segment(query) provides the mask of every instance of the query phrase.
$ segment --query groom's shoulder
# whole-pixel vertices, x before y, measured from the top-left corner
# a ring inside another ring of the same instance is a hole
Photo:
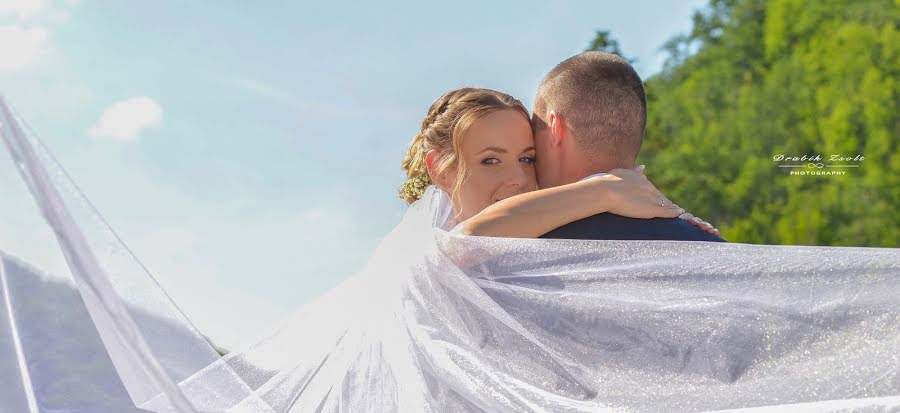
[[[723,239],[714,235],[710,234],[679,218],[665,218],[643,219],[630,218],[608,213],[602,213],[567,224],[545,234],[540,238],[573,239],[617,240],[676,240],[695,241],[728,242]]]

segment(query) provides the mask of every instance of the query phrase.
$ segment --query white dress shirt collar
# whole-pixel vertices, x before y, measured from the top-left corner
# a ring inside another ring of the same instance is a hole
[[[582,181],[595,177],[606,175],[609,173],[600,172],[600,173],[593,174],[584,178],[583,178],[578,182]]]

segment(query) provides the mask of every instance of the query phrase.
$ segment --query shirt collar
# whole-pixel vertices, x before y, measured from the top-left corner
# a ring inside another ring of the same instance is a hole
[[[580,180],[579,181],[579,182],[582,181],[592,178],[601,176],[606,175],[609,173],[600,172],[586,177]]]

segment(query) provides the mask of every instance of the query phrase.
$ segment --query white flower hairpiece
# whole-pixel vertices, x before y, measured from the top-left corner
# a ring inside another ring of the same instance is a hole
[[[424,194],[426,189],[431,183],[430,177],[427,172],[424,172],[410,179],[401,186],[401,197],[404,198],[408,195],[411,195],[417,200],[421,198]]]

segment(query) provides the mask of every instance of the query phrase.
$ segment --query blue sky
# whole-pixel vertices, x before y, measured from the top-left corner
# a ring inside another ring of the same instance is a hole
[[[635,67],[644,78],[660,70],[663,58],[658,48],[672,35],[690,30],[692,13],[706,1],[416,2],[236,2],[2,0],[0,7],[0,90],[27,121],[178,304],[208,335],[228,347],[337,284],[361,266],[380,238],[397,223],[405,205],[395,194],[403,179],[399,163],[429,104],[446,90],[470,84],[509,92],[530,106],[539,79],[558,62],[584,49],[597,29],[611,30],[626,55],[638,58]],[[47,245],[50,240],[4,154],[0,158],[0,248],[55,271]]]

